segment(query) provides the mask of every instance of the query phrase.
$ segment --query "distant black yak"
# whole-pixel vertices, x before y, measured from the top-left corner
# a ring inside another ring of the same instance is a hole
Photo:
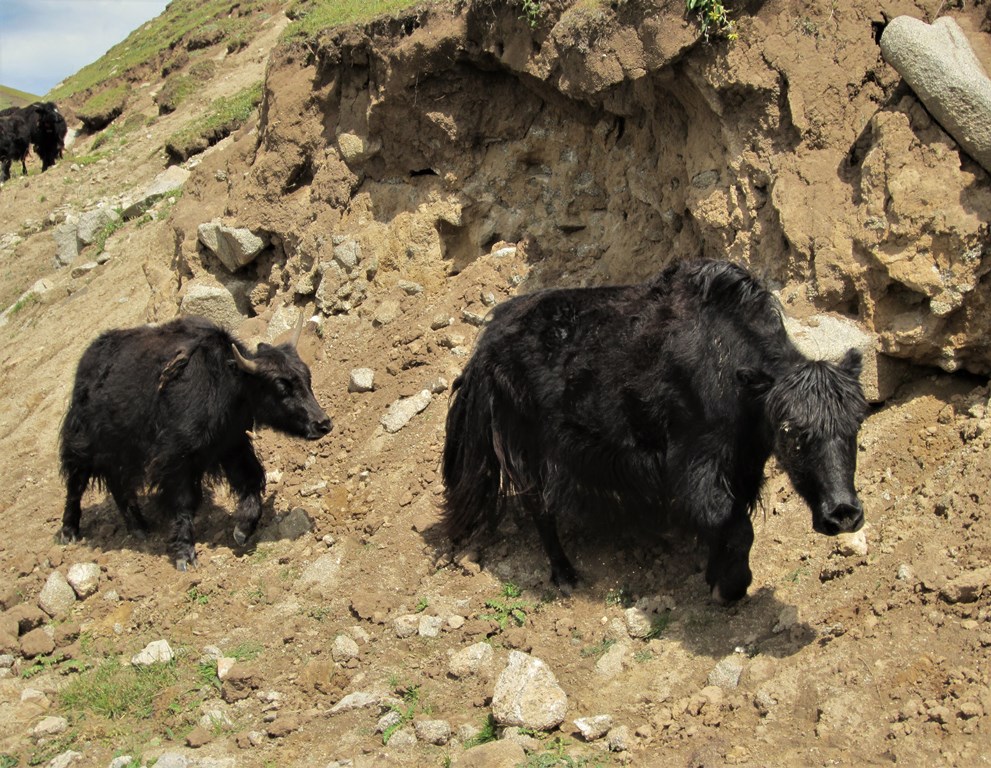
[[[443,458],[445,490],[443,529],[457,542],[500,520],[508,496],[515,496],[535,522],[556,584],[569,589],[578,576],[558,540],[557,519],[565,508],[588,515],[612,504],[653,522],[691,529],[710,545],[706,579],[717,602],[743,598],[752,579],[748,558],[753,541],[752,515],[763,482],[765,463],[773,452],[812,511],[813,530],[829,535],[860,529],[864,514],[854,486],[858,430],[868,408],[859,382],[862,355],[851,348],[839,364],[807,360],[787,338],[776,299],[753,277],[737,265],[716,261],[688,261],[673,265],[647,283],[621,287],[547,290],[516,297],[496,307],[465,369],[454,383]]]
[[[61,472],[68,489],[60,538],[64,544],[80,537],[81,498],[91,479],[104,484],[113,497],[130,531],[142,536],[147,528],[136,498],[145,485],[161,493],[163,508],[174,517],[170,544],[179,570],[196,563],[192,517],[202,501],[202,478],[223,475],[238,497],[233,538],[240,546],[254,532],[260,516],[265,474],[247,433],[257,424],[314,441],[329,433],[333,423],[314,398],[309,370],[295,349],[302,323],[291,343],[275,346],[260,344],[254,355],[227,332],[204,318],[187,317],[161,325],[106,331],[93,342],[80,359],[70,405],[60,433]]]
[[[13,162],[19,161],[22,166],[22,174],[27,175],[26,158],[32,144],[42,163],[42,171],[48,170],[62,155],[67,128],[66,121],[53,102],[39,102],[23,107],[10,107],[0,111],[0,182],[10,178],[10,169]]]

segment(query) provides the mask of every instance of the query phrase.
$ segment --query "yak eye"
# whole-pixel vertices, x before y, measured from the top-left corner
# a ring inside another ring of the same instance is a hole
[[[280,377],[275,380],[276,388],[281,396],[288,396],[292,390],[292,380],[286,377]]]

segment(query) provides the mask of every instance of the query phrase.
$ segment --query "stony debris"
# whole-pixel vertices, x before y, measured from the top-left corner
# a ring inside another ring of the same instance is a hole
[[[209,319],[229,330],[237,328],[244,319],[230,290],[212,279],[198,278],[188,282],[184,287],[180,307],[180,314],[185,316],[198,315]]]
[[[851,557],[855,556],[864,557],[869,553],[866,526],[860,530],[853,533],[845,533],[837,535],[836,550],[840,555],[847,557]]]
[[[95,563],[74,563],[68,570],[67,581],[74,591],[77,597],[81,600],[85,599],[95,593],[98,589],[100,574],[100,567]]]
[[[453,768],[516,768],[526,762],[526,754],[522,746],[510,740],[498,740],[479,745],[468,750],[454,763]]]
[[[553,673],[541,659],[516,650],[510,652],[508,664],[497,680],[492,698],[492,713],[497,723],[506,726],[516,726],[538,730],[550,730],[560,724],[565,718],[568,701],[567,695],[559,685]]]
[[[55,649],[55,644],[51,630],[47,628],[38,628],[30,631],[21,636],[19,646],[21,654],[26,658],[33,658],[51,654]]]
[[[381,423],[387,433],[396,433],[408,424],[413,417],[427,408],[432,398],[430,390],[425,389],[415,395],[398,400],[391,405],[386,413],[381,417]]]
[[[70,768],[73,766],[82,765],[84,756],[82,753],[73,750],[69,750],[60,754],[49,761],[46,768]]]
[[[416,738],[420,741],[435,745],[442,745],[447,744],[451,736],[451,728],[449,722],[445,720],[431,719],[427,720],[414,720],[414,729]]]
[[[44,738],[58,735],[65,732],[69,726],[67,718],[57,716],[46,716],[31,730],[31,734],[37,738]]]
[[[143,650],[136,654],[131,659],[131,664],[139,666],[149,666],[155,664],[163,664],[172,661],[175,655],[167,640],[161,639],[149,643]]]
[[[579,729],[585,741],[593,741],[601,738],[607,734],[612,727],[613,722],[612,715],[600,715],[576,719],[573,724]]]
[[[229,227],[216,220],[199,225],[197,232],[199,242],[219,259],[226,269],[233,273],[253,261],[269,243],[268,236],[260,236],[246,228]]]
[[[367,691],[356,691],[345,696],[331,708],[330,714],[333,715],[354,710],[377,706],[383,701],[383,697],[379,694]]]
[[[120,223],[121,217],[119,213],[111,207],[104,205],[83,213],[79,215],[76,227],[76,236],[81,247],[92,244],[103,231],[109,227]]]
[[[712,686],[718,686],[722,688],[737,688],[744,668],[744,663],[742,659],[739,655],[732,655],[726,657],[719,662],[709,674],[708,679],[708,684]]]
[[[623,725],[611,729],[607,734],[606,737],[609,750],[613,752],[624,752],[630,750],[632,746],[632,738],[627,726]]]
[[[991,173],[991,83],[959,24],[950,16],[940,16],[931,25],[910,16],[898,16],[887,24],[880,38],[880,47],[884,59],[898,71],[937,121],[978,163]]]
[[[939,590],[940,597],[948,603],[971,603],[977,600],[987,589],[991,583],[991,566],[968,571],[953,579],[947,581]]]
[[[361,393],[373,391],[374,387],[374,370],[369,368],[356,368],[351,370],[349,377],[348,391],[352,393]]]
[[[494,652],[490,643],[478,642],[453,654],[449,660],[448,672],[452,677],[461,678],[475,675],[490,665],[494,657]]]
[[[334,640],[331,651],[334,662],[343,663],[359,658],[360,650],[358,644],[351,638],[345,635],[338,635]]]
[[[125,220],[136,218],[150,209],[160,200],[180,190],[188,179],[191,171],[179,165],[172,165],[155,177],[155,179],[142,190],[125,200],[122,213]]]
[[[39,596],[38,605],[52,618],[61,619],[68,615],[76,605],[76,594],[63,574],[58,571],[53,571],[49,576]]]

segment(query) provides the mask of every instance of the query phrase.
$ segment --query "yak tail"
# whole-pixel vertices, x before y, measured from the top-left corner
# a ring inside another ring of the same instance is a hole
[[[442,471],[445,487],[442,529],[449,538],[455,541],[467,539],[481,527],[494,528],[502,511],[501,490],[503,469],[497,449],[498,439],[493,423],[493,410],[495,394],[492,390],[492,379],[469,364],[463,373],[455,380],[452,390],[452,398],[446,421],[446,438],[443,455]]]

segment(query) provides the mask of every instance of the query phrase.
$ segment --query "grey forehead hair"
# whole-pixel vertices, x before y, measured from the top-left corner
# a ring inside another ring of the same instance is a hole
[[[775,425],[788,424],[802,431],[834,436],[855,434],[867,411],[867,403],[858,382],[853,376],[834,365],[824,361],[808,361],[797,366],[778,380],[767,395],[768,416]]]

